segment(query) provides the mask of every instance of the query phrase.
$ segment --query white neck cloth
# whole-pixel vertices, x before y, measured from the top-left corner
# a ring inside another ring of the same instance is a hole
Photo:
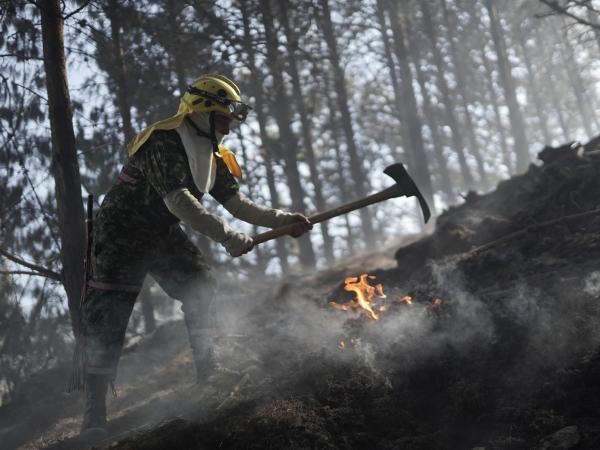
[[[216,177],[216,162],[213,152],[211,140],[210,138],[198,135],[194,127],[185,120],[176,129],[182,141],[189,163],[190,168],[195,184],[200,191],[204,193],[208,193],[214,185]],[[193,113],[188,116],[199,129],[209,135],[210,135],[209,113],[204,112],[202,113]],[[224,137],[221,133],[216,133],[217,142],[220,143]]]

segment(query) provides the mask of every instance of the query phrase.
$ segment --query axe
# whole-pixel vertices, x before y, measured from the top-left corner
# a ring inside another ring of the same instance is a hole
[[[308,217],[309,220],[313,225],[330,219],[373,204],[393,198],[404,196],[408,197],[414,196],[418,199],[424,218],[426,224],[430,217],[430,210],[425,199],[414,182],[401,163],[396,163],[387,167],[383,172],[395,180],[395,184],[379,192],[324,212],[318,213]],[[254,245],[256,245],[291,233],[296,225],[294,224],[290,224],[273,229],[267,232],[258,234],[252,237]]]

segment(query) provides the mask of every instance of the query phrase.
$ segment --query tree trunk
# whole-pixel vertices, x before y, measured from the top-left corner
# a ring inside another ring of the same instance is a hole
[[[453,101],[451,97],[449,88],[445,78],[445,64],[442,56],[437,46],[437,36],[427,1],[424,0],[419,3],[422,11],[424,29],[430,41],[435,66],[437,73],[437,82],[438,88],[442,96],[442,101],[444,105],[446,123],[450,127],[452,140],[454,149],[457,155],[463,181],[466,188],[471,188],[475,184],[469,167],[466,160],[464,141],[454,112],[456,109]]]
[[[69,312],[74,332],[79,333],[79,307],[83,280],[83,265],[85,250],[85,228],[80,176],[73,125],[64,49],[62,12],[59,0],[46,0],[38,2],[41,18],[44,64],[48,97],[48,103],[52,145],[51,169],[55,182],[55,191],[61,247],[60,252],[63,269],[62,270],[63,282],[68,299]]]
[[[331,19],[328,0],[319,0],[321,8],[321,21],[322,29],[327,46],[331,67],[334,77],[337,104],[341,115],[343,129],[348,153],[350,160],[350,168],[352,179],[355,184],[355,191],[358,197],[365,197],[368,189],[368,181],[362,163],[362,158],[359,157],[356,145],[352,120],[349,108],[348,99],[348,95],[345,82],[345,76],[340,59],[336,40]],[[369,247],[375,243],[372,220],[369,211],[364,207],[360,212],[362,227],[367,247]]]
[[[267,121],[264,111],[264,101],[261,83],[262,77],[256,65],[255,49],[252,43],[252,37],[250,27],[250,18],[246,1],[242,0],[240,3],[244,32],[244,48],[248,57],[248,64],[251,71],[254,75],[250,80],[250,84],[251,93],[255,99],[255,106],[254,110],[256,113],[262,145],[265,151],[264,159],[267,177],[267,184],[271,199],[271,206],[278,209],[280,206],[277,187],[276,186],[274,172],[272,166],[272,158],[273,152],[270,147],[270,140],[266,129]],[[283,239],[277,239],[275,243],[277,255],[280,262],[281,271],[284,275],[289,272],[288,253]]]
[[[301,87],[296,58],[294,50],[297,43],[297,36],[294,35],[289,23],[288,8],[288,0],[282,0],[280,3],[281,18],[289,48],[288,58],[289,62],[288,66],[292,80],[294,100],[300,117],[303,144],[310,173],[310,178],[314,188],[315,196],[315,204],[318,211],[324,211],[326,208],[326,204],[323,194],[322,185],[313,146],[311,131],[312,127],[305,105]],[[329,264],[333,262],[333,241],[329,233],[328,226],[328,222],[321,222],[320,227],[323,239],[324,249],[326,260]]]
[[[510,151],[506,139],[505,130],[502,122],[502,118],[496,92],[492,68],[486,54],[485,44],[482,40],[481,56],[485,71],[488,90],[489,92],[489,97],[493,108],[496,121],[496,126],[499,135],[503,158],[503,161],[510,173],[513,171],[513,165],[510,156]]]
[[[401,92],[395,91],[400,97],[397,102],[401,108],[407,141],[407,146],[412,156],[413,169],[415,176],[415,182],[433,208],[433,191],[429,166],[423,142],[422,127],[412,82],[412,74],[409,63],[408,53],[406,47],[404,33],[399,17],[399,13],[395,1],[388,2],[396,58],[400,66],[401,80]]]
[[[114,62],[114,80],[116,88],[116,101],[122,120],[122,129],[126,144],[134,137],[131,115],[131,109],[128,95],[127,78],[127,70],[123,54],[123,50],[121,38],[121,29],[119,17],[119,0],[108,0],[106,13],[110,22],[113,54]]]
[[[423,101],[423,110],[432,138],[432,144],[438,173],[440,178],[439,185],[439,189],[445,194],[447,203],[450,204],[454,203],[456,199],[453,191],[449,173],[447,160],[443,153],[444,144],[440,135],[434,108],[427,85],[427,79],[421,64],[421,56],[419,44],[419,38],[414,35],[409,23],[407,23],[407,33],[409,50],[412,56]]]
[[[513,165],[511,159],[511,153],[506,138],[505,127],[504,127],[498,99],[501,95],[497,95],[497,86],[494,81],[493,70],[492,66],[487,56],[486,44],[488,40],[487,34],[481,26],[480,15],[480,10],[476,7],[479,5],[468,2],[467,6],[470,20],[470,25],[473,30],[479,30],[481,38],[478,39],[480,55],[484,70],[487,87],[487,93],[494,112],[495,124],[500,140],[500,144],[502,153],[502,161],[508,170],[509,174],[513,172]]]
[[[268,248],[265,256],[265,247],[260,245],[253,248],[253,252],[256,257],[257,261],[255,269],[254,267],[256,275],[261,275],[265,274],[269,262],[268,259]],[[243,167],[247,169],[250,165],[250,161],[248,155],[244,135],[238,128],[237,136],[239,140]],[[248,193],[250,198],[256,198],[252,183],[247,184]],[[260,233],[258,226],[252,225],[253,235]]]
[[[597,119],[593,111],[590,100],[590,96],[586,91],[585,85],[581,77],[581,71],[576,60],[574,50],[569,41],[565,30],[560,33],[560,42],[563,55],[564,64],[576,101],[577,106],[582,119],[582,123],[586,131],[588,139],[594,135],[593,123],[597,130],[599,127]],[[563,28],[567,27],[563,19],[561,22]]]
[[[503,34],[496,6],[496,0],[485,0],[485,5],[487,9],[490,20],[490,29],[496,52],[500,77],[501,82],[509,111],[509,117],[511,125],[511,129],[515,143],[516,161],[516,168],[517,172],[522,172],[526,170],[530,160],[527,138],[526,139],[525,127],[516,95],[515,83],[512,77],[510,65],[508,58]]]
[[[465,124],[471,152],[476,161],[481,186],[486,189],[489,183],[485,169],[483,160],[477,140],[471,115],[468,107],[469,101],[467,93],[467,78],[464,72],[465,65],[461,63],[461,59],[455,42],[454,30],[456,22],[450,16],[450,11],[448,10],[446,0],[441,0],[444,24],[446,28],[450,51],[450,56],[454,69],[457,89],[461,100],[461,104],[465,118]]]
[[[556,70],[552,62],[552,54],[548,55],[545,46],[541,46],[539,50],[542,60],[549,62],[544,66],[545,72],[541,75],[548,80],[548,84],[551,88],[549,89],[550,103],[554,107],[562,133],[562,136],[565,141],[570,141],[570,134],[568,126],[561,107],[561,99],[558,95],[558,90],[553,87],[558,85],[555,75]],[[554,33],[554,30],[545,30],[543,35],[539,26],[535,30],[535,38],[536,42],[544,42],[547,38],[547,33]]]
[[[182,97],[186,91],[188,84],[185,73],[185,67],[187,62],[182,60],[179,51],[180,42],[179,35],[181,29],[177,17],[179,3],[172,0],[166,0],[164,3],[166,10],[166,24],[167,22],[168,33],[165,37],[166,40],[168,53],[172,61],[174,71],[177,79],[177,84]]]
[[[292,202],[292,209],[296,212],[306,213],[304,199],[305,194],[298,168],[297,160],[298,142],[290,127],[292,116],[283,78],[283,65],[281,56],[278,49],[278,42],[272,14],[270,0],[260,0],[259,3],[262,14],[266,37],[267,61],[273,80],[274,101],[272,105],[273,114],[279,129],[279,137],[283,151],[284,169],[286,174]],[[309,233],[299,238],[300,261],[302,266],[306,268],[315,267],[316,259]]]
[[[386,22],[386,0],[377,0],[376,13],[381,35],[385,55],[394,94],[395,108],[398,119],[404,128],[404,124],[402,98],[401,87],[392,53],[392,49],[390,39],[387,34],[388,26]],[[403,143],[403,147],[408,164],[411,168],[415,164],[412,153],[410,150],[408,136],[404,133],[402,137]]]
[[[552,138],[548,126],[548,120],[546,115],[545,108],[540,97],[537,82],[535,78],[535,73],[527,46],[526,39],[522,28],[522,24],[517,23],[514,27],[522,54],[526,69],[529,86],[529,90],[531,93],[537,115],[540,128],[545,144],[551,144]]]
[[[332,142],[334,148],[339,177],[336,182],[340,192],[340,198],[338,203],[341,204],[351,200],[349,193],[350,189],[347,183],[344,160],[341,149],[341,139],[339,127],[339,119],[334,110],[329,118],[328,129],[330,130]],[[355,234],[352,228],[349,214],[345,214],[343,217],[347,232],[346,241],[349,255],[354,255],[355,251]],[[329,78],[329,73],[323,73],[323,79],[325,98],[328,105],[334,105],[334,100],[332,97],[331,81]]]

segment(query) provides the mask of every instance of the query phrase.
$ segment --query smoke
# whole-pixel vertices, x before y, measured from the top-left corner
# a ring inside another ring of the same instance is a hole
[[[400,367],[405,370],[441,356],[450,349],[458,354],[468,354],[474,346],[479,348],[494,342],[495,329],[490,310],[485,304],[465,290],[454,264],[436,264],[431,266],[433,279],[429,295],[417,294],[413,305],[401,304],[380,315],[380,320],[366,319],[364,313],[340,311],[329,306],[329,298],[306,296],[306,289],[284,289],[280,292],[267,292],[249,299],[240,295],[217,301],[217,314],[223,335],[240,336],[243,345],[262,359],[269,359],[270,354],[289,358],[289,361],[300,361],[315,354],[321,354],[332,363],[352,361],[356,365],[368,368],[375,374],[385,374]],[[385,289],[390,302],[404,293],[391,283]],[[430,304],[434,297],[443,293],[442,304],[438,311],[432,311]],[[344,349],[337,348],[342,339],[346,344]],[[284,371],[290,368],[283,364],[278,366]]]
[[[592,296],[596,297],[600,296],[600,271],[594,271],[585,277],[584,282],[584,292]]]
[[[256,279],[242,284],[223,284],[213,305],[214,323],[218,335],[217,348],[219,361],[230,373],[220,374],[218,381],[196,385],[184,324],[180,321],[160,328],[156,335],[143,341],[137,350],[124,355],[119,371],[120,399],[111,400],[110,410],[119,411],[125,423],[129,414],[139,423],[152,423],[167,415],[203,414],[210,417],[241,400],[265,402],[308,395],[326,402],[337,395],[362,397],[362,392],[388,393],[410,384],[402,393],[421,407],[425,397],[445,396],[446,407],[460,414],[467,412],[477,414],[494,404],[493,392],[507,388],[509,392],[522,392],[542,383],[544,371],[568,366],[579,356],[594,348],[599,341],[599,332],[591,326],[600,314],[595,298],[600,290],[600,272],[592,272],[583,278],[580,292],[567,288],[551,292],[542,285],[515,280],[498,294],[483,290],[475,278],[478,273],[467,273],[454,259],[431,263],[420,283],[395,281],[392,271],[382,273],[374,283],[383,282],[388,305],[401,296],[411,294],[413,304],[397,303],[375,321],[360,313],[341,311],[331,307],[328,302],[344,300],[336,297],[345,274],[330,275],[339,279],[318,280],[307,277],[274,285]],[[419,378],[439,380],[440,388],[430,393],[431,387],[418,385]],[[324,287],[337,285],[339,289],[326,293]],[[442,299],[439,307],[432,306],[436,298]],[[436,408],[440,399],[433,399],[431,408]],[[338,348],[343,339],[346,348]]]
[[[332,364],[349,362],[383,377],[396,372],[408,373],[412,370],[449,357],[468,360],[486,361],[504,371],[505,378],[517,384],[527,380],[530,386],[543,371],[572,364],[576,356],[595,348],[599,333],[588,325],[584,326],[581,315],[572,313],[574,307],[585,311],[590,305],[590,297],[600,293],[600,277],[598,271],[586,276],[582,293],[548,292],[542,287],[517,280],[497,295],[475,293],[467,287],[478,283],[466,283],[467,276],[453,260],[430,263],[430,278],[426,285],[407,286],[403,292],[391,279],[384,288],[389,298],[414,291],[413,305],[400,305],[381,315],[379,321],[358,319],[362,314],[341,311],[331,308],[328,302],[334,298],[306,295],[306,289],[293,290],[289,286],[277,292],[271,291],[249,298],[238,296],[218,303],[218,312],[223,334],[242,336],[239,345],[250,353],[256,354],[273,376],[275,367],[282,372],[278,375],[289,377],[290,367],[298,367],[304,360],[317,354]],[[441,305],[437,310],[431,307],[433,298],[441,297]],[[341,339],[346,342],[345,349],[337,348]],[[280,359],[278,365],[268,361],[273,357]]]

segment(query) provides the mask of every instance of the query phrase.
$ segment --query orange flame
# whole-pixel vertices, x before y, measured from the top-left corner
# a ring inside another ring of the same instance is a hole
[[[366,274],[363,274],[358,277],[346,277],[344,289],[355,294],[355,299],[347,304],[339,304],[335,302],[330,302],[331,305],[337,309],[345,311],[361,308],[368,313],[371,318],[375,320],[379,319],[378,315],[373,309],[372,304],[375,298],[387,298],[384,293],[382,284],[378,284],[372,287],[368,282],[368,279],[374,279],[377,277]],[[378,309],[381,312],[385,311],[387,307],[383,306]]]
[[[399,297],[397,301],[399,303],[405,303],[409,305],[413,304],[412,297],[407,295],[405,296]]]
[[[434,302],[426,307],[427,310],[430,311],[434,311],[440,309],[442,305],[442,300],[439,298],[435,298]]]

